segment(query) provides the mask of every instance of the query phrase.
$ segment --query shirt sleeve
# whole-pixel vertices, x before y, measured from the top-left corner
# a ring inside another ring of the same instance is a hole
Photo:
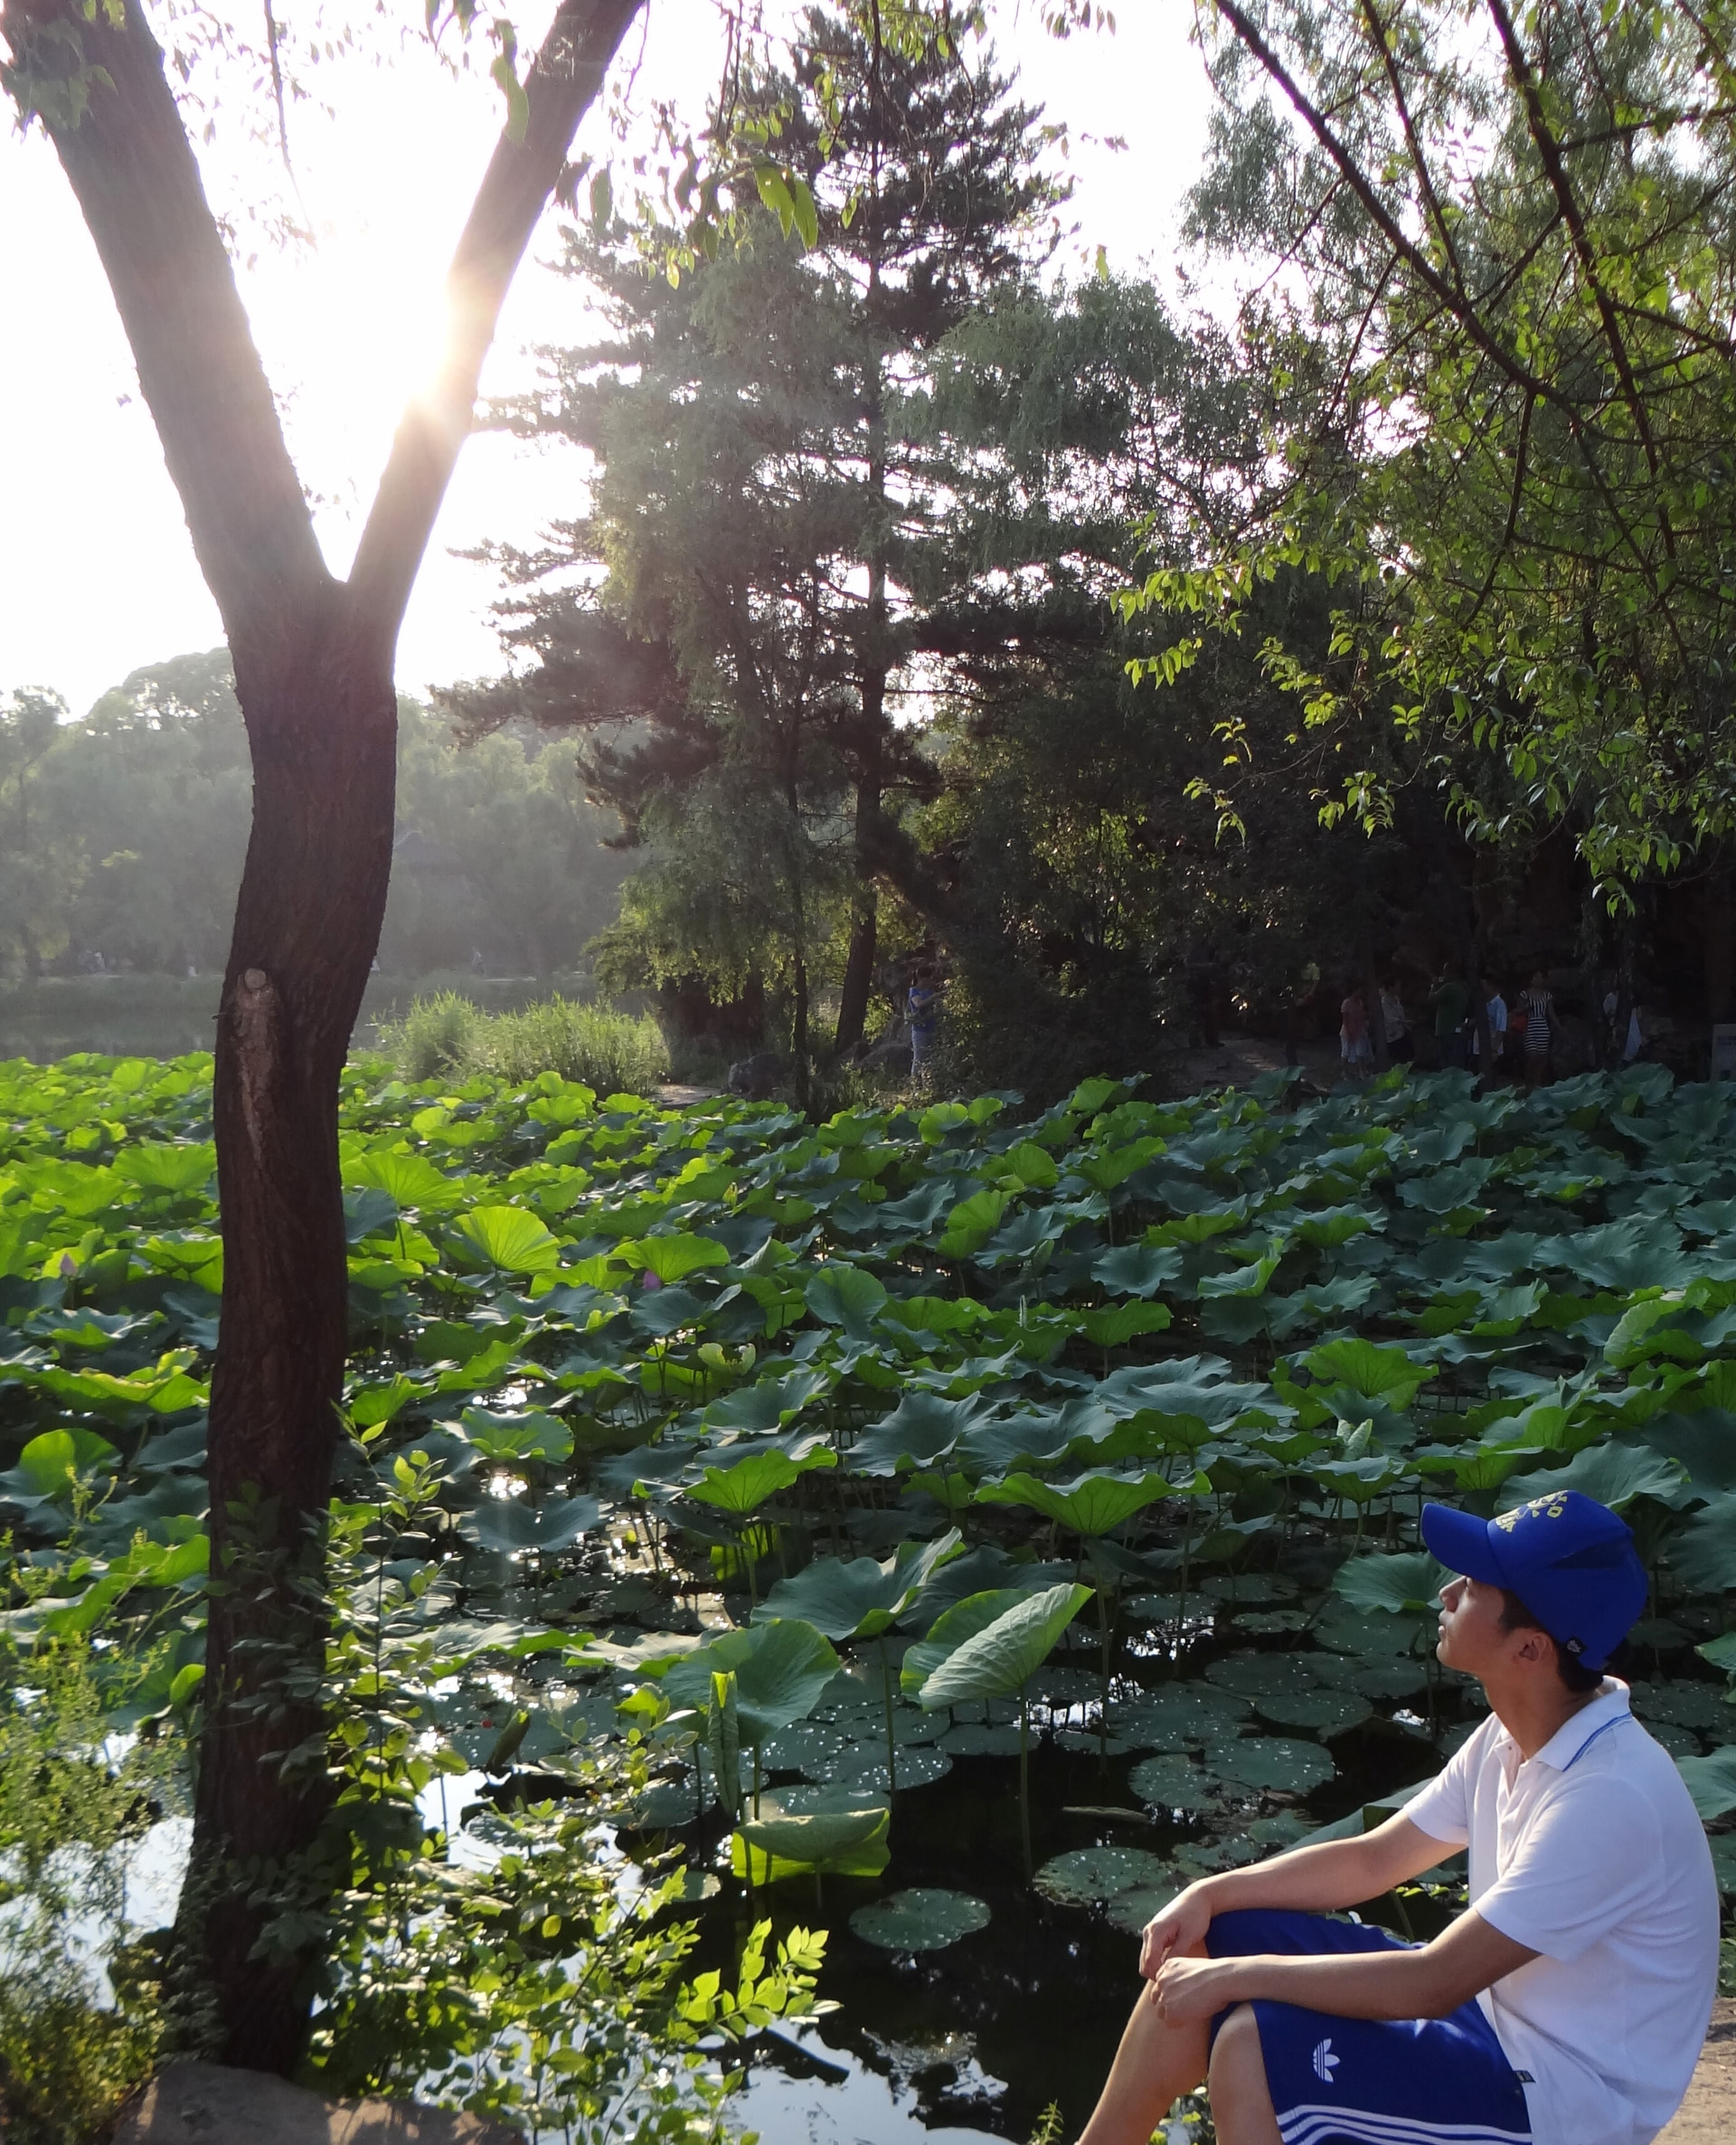
[[[1480,1917],[1522,1945],[1561,1962],[1575,1960],[1656,1895],[1659,1854],[1655,1814],[1646,1800],[1618,1781],[1593,1776],[1581,1785],[1570,1782],[1528,1829],[1520,1850],[1507,1868],[1474,1904]],[[1620,1853],[1610,1852],[1610,1843],[1619,1841]]]
[[[1443,1770],[1401,1809],[1400,1812],[1430,1838],[1457,1847],[1467,1846],[1469,1838],[1470,1799],[1469,1787],[1476,1762],[1474,1755],[1486,1735],[1486,1723],[1450,1757]]]

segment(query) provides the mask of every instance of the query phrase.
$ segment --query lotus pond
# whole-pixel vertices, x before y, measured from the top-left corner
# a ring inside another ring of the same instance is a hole
[[[631,1805],[597,1811],[629,1857],[684,1853],[705,1962],[726,1964],[755,1917],[829,1928],[823,2024],[756,2042],[743,2113],[772,2136],[894,2140],[921,2123],[1022,2140],[1051,2101],[1082,2121],[1131,1993],[1132,1932],[1187,1877],[1391,1807],[1476,1725],[1471,1693],[1432,1662],[1434,1568],[1415,1544],[1425,1497],[1490,1512],[1571,1485],[1626,1511],[1655,1580],[1629,1665],[1637,1709],[1680,1762],[1736,1894],[1736,1091],[1643,1069],[1479,1098],[1458,1073],[1301,1099],[1280,1076],[1252,1090],[1161,1103],[1105,1079],[1034,1119],[1010,1095],[811,1123],[785,1110],[722,1099],[677,1110],[560,1082],[409,1086],[363,1063],[345,1077],[342,1116],[354,1338],[338,1515],[419,1636],[398,1721],[446,1791],[427,1807],[453,1840],[489,1801],[580,1791],[580,1750],[638,1733],[654,1776]],[[206,1058],[0,1064],[0,1526],[66,1575],[46,1612],[73,1629],[123,1609],[170,1634],[152,1682],[116,1719],[198,1703],[204,1403],[221,1288]],[[1455,1877],[1368,1910],[1421,1932],[1454,1909]]]

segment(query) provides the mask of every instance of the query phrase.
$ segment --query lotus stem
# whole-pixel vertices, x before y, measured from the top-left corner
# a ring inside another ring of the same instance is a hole
[[[896,1792],[895,1743],[892,1694],[890,1674],[890,1663],[883,1632],[877,1639],[882,1677],[882,1688],[885,1717],[888,1772],[888,1794],[889,1807]]]
[[[1020,1800],[1022,1840],[1024,1868],[1028,1883],[1033,1879],[1033,1860],[1031,1832],[1028,1759],[1028,1697],[1026,1688],[1022,1687],[1020,1694]]]

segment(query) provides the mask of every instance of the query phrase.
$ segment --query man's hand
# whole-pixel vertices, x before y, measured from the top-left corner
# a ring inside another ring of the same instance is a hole
[[[1139,1969],[1142,1977],[1154,1981],[1168,1961],[1201,1952],[1213,1914],[1205,1884],[1195,1884],[1187,1887],[1144,1928]]]
[[[1235,1980],[1243,1962],[1239,1957],[1221,1960],[1173,1957],[1159,1970],[1148,1997],[1166,2025],[1174,2027],[1212,2017],[1240,2000]]]

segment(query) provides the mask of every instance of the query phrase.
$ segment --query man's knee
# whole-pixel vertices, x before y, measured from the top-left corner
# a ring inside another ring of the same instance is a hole
[[[1215,2086],[1221,2074],[1245,2074],[1250,2065],[1257,2068],[1263,2082],[1264,2065],[1257,2017],[1251,2005],[1245,2002],[1233,2008],[1224,2019],[1215,2037],[1211,2058],[1212,2081]]]

